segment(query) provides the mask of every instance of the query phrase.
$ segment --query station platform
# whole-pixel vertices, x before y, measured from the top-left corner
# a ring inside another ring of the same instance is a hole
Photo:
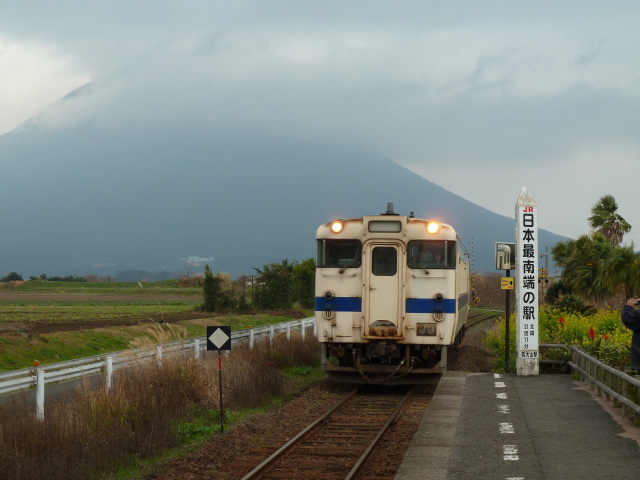
[[[640,476],[640,428],[584,383],[574,381],[571,375],[543,374],[536,376],[520,376],[508,374],[448,372],[443,375],[429,409],[422,421],[395,479],[402,480],[548,480],[588,479],[638,480]]]

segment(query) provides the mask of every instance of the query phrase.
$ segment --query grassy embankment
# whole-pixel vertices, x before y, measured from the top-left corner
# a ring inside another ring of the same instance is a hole
[[[207,312],[197,312],[202,300],[201,287],[180,287],[177,280],[150,283],[124,282],[26,282],[18,285],[0,284],[0,371],[30,367],[36,359],[43,365],[71,359],[103,354],[137,347],[145,339],[153,341],[158,332],[150,326],[159,326],[175,339],[205,335],[206,325],[229,325],[235,330],[285,321],[291,318],[285,315],[262,314],[244,315],[217,315]],[[55,332],[55,324],[83,324],[82,328],[70,326],[65,330]]]

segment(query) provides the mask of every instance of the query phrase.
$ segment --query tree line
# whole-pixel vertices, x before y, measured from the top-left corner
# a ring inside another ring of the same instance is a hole
[[[308,259],[301,262],[284,260],[279,263],[273,263],[265,265],[260,269],[255,267],[256,275],[240,277],[234,285],[223,273],[214,275],[209,265],[205,265],[204,279],[202,284],[204,300],[203,310],[212,312],[225,311],[232,311],[245,312],[252,310],[289,310],[295,307],[300,308],[313,308],[315,301],[315,259]]]
[[[89,281],[86,277],[79,277],[75,275],[65,276],[57,276],[49,277],[45,274],[41,274],[40,276],[32,276],[28,279],[31,281],[41,280],[63,282],[85,282]],[[23,276],[15,272],[11,272],[0,279],[0,283],[6,283],[16,281],[24,281]]]

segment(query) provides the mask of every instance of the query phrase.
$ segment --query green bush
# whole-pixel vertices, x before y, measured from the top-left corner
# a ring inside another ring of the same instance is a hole
[[[205,267],[205,275],[202,283],[204,302],[201,309],[208,312],[216,312],[230,310],[235,307],[235,303],[233,299],[233,293],[228,289],[223,288],[225,283],[224,278],[220,273],[214,276],[208,264]]]
[[[0,282],[4,282],[5,283],[15,281],[23,281],[23,277],[19,274],[15,272],[10,272],[9,274],[4,277],[0,278]]]
[[[268,310],[288,310],[296,304],[301,308],[310,308],[314,306],[315,300],[314,294],[315,282],[315,262],[312,258],[299,263],[295,261],[291,263],[287,260],[277,263],[266,265],[261,269],[255,269],[259,276],[256,281],[255,296],[254,300],[257,307]]]
[[[592,315],[587,316],[551,308],[541,310],[539,315],[538,322],[539,344],[560,344],[575,345],[607,364],[622,370],[630,361],[631,331],[625,328],[620,319],[619,311],[610,309],[598,310]],[[488,333],[485,341],[487,347],[498,357],[496,368],[504,370],[505,340],[505,319],[503,316],[499,321],[496,329]],[[511,315],[510,322],[510,368],[515,368],[516,329],[515,315]],[[568,354],[566,350],[555,349],[541,352],[546,358],[566,360]]]

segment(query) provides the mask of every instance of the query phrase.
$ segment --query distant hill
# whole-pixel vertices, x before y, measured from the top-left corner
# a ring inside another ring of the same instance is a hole
[[[139,127],[111,129],[90,124],[54,129],[27,124],[0,137],[0,157],[4,173],[0,179],[3,233],[0,254],[0,277],[13,270],[23,275],[106,275],[129,269],[156,271],[202,271],[202,266],[189,266],[186,261],[208,263],[214,271],[229,272],[234,276],[254,273],[253,268],[285,259],[300,260],[315,256],[314,234],[318,225],[337,217],[346,218],[384,212],[388,201],[394,201],[396,212],[406,215],[413,210],[417,217],[438,219],[455,227],[468,248],[474,245],[476,271],[494,271],[494,242],[514,240],[514,221],[476,205],[407,170],[385,156],[344,146],[270,138],[248,131],[210,131],[189,127],[170,129]],[[566,238],[541,230],[540,246],[552,245]],[[514,198],[504,199],[514,203],[522,185],[513,185]],[[451,172],[465,176],[471,172]]]

